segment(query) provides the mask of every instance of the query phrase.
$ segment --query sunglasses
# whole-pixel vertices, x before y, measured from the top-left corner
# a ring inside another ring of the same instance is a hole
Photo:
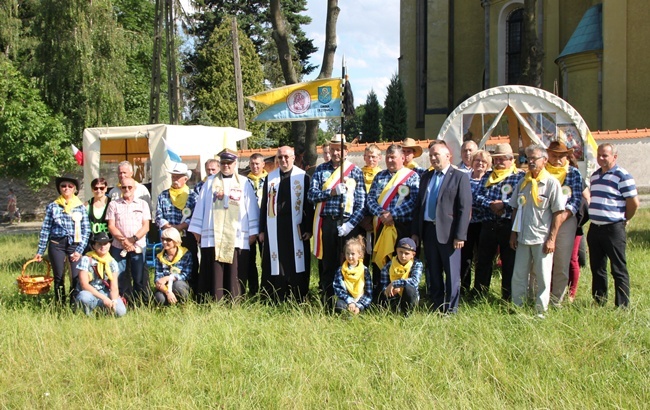
[[[71,189],[75,188],[75,185],[74,184],[61,184],[59,187],[62,189],[69,188],[67,189]]]
[[[94,186],[96,187],[92,188],[93,191],[97,191],[99,190],[101,191],[106,189],[108,187],[104,186]]]
[[[134,186],[121,186],[120,189],[123,190],[130,190],[134,189]]]

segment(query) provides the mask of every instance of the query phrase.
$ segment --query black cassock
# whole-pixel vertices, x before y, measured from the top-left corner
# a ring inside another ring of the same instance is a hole
[[[276,193],[277,209],[277,238],[269,238],[267,226],[268,210],[268,191],[269,177],[264,183],[263,194],[260,213],[260,228],[264,233],[265,239],[262,260],[262,291],[274,301],[285,301],[290,295],[299,302],[304,300],[308,292],[310,276],[310,254],[310,240],[303,241],[303,257],[305,261],[305,272],[296,272],[294,256],[291,199],[291,171],[284,173],[280,170],[280,183]],[[300,225],[300,233],[311,233],[314,213],[314,207],[306,198],[310,183],[310,177],[305,173],[303,185],[303,195],[304,199],[302,221]],[[278,241],[279,275],[271,276],[271,269],[269,241]]]

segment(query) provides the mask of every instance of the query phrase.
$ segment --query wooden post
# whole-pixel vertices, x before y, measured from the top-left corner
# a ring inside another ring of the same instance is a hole
[[[233,17],[232,22],[232,38],[233,52],[234,68],[236,92],[238,120],[238,128],[246,131],[246,126],[244,114],[244,101],[242,79],[240,59],[238,38],[237,23],[236,17]],[[248,149],[247,140],[243,139],[240,143],[241,150]]]

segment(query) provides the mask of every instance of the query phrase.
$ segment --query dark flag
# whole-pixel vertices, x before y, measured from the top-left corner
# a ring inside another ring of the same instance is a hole
[[[355,116],[354,97],[350,83],[347,79],[344,83],[343,98],[343,113],[345,117]]]

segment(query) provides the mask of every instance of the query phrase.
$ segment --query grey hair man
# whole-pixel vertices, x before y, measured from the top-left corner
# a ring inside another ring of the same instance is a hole
[[[113,201],[122,197],[122,192],[121,188],[124,179],[132,179],[134,174],[134,169],[132,165],[129,161],[123,161],[118,164],[117,170],[118,184],[109,191],[108,195]],[[133,196],[134,198],[141,199],[151,206],[151,195],[148,189],[142,184],[136,181],[135,184],[136,187]]]

